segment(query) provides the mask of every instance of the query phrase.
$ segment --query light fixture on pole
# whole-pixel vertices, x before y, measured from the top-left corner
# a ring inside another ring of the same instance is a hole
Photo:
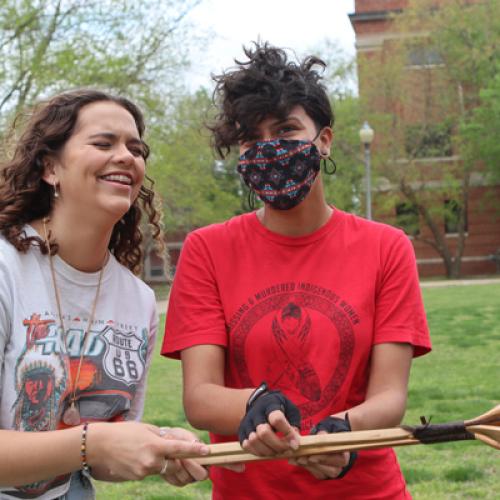
[[[359,131],[360,139],[364,146],[365,156],[365,163],[366,185],[366,215],[367,219],[371,220],[372,218],[371,187],[371,154],[370,147],[374,137],[374,130],[370,126],[366,120]]]

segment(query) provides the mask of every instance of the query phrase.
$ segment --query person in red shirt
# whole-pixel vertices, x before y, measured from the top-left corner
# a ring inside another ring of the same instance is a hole
[[[325,67],[322,61],[314,56],[295,63],[284,50],[262,43],[244,51],[249,60],[216,78],[219,113],[212,129],[215,147],[223,157],[233,147],[239,148],[238,170],[248,188],[264,202],[262,208],[189,233],[183,247],[170,297],[162,354],[182,360],[185,413],[193,426],[210,431],[212,442],[239,440],[248,452],[269,457],[298,446],[299,433],[338,432],[398,426],[405,412],[411,358],[427,353],[431,344],[420,292],[413,246],[401,230],[346,213],[325,201],[320,166],[328,166],[333,140],[333,113],[317,67]],[[289,460],[277,460],[248,463],[242,475],[220,468],[211,468],[214,499],[315,499],[334,498],[385,499],[410,498],[395,455],[391,448],[353,453],[335,453]]]

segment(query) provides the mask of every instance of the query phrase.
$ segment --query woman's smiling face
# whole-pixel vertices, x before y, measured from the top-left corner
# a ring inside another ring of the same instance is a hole
[[[144,146],[133,117],[125,108],[111,101],[98,101],[85,106],[79,111],[77,120],[73,133],[58,154],[48,159],[45,180],[52,184],[57,183],[60,194],[53,210],[64,210],[102,217],[108,214],[116,222],[128,211],[137,197],[145,175]]]

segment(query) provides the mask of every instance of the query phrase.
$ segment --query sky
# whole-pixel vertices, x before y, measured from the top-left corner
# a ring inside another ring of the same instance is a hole
[[[194,25],[196,32],[207,35],[207,41],[203,45],[201,52],[191,55],[194,63],[189,75],[190,85],[194,90],[200,86],[211,86],[210,73],[218,73],[234,64],[233,59],[243,56],[242,47],[259,38],[270,42],[274,45],[293,49],[299,56],[308,54],[327,40],[336,41],[347,54],[355,55],[355,36],[347,14],[354,12],[354,0],[202,0],[201,4],[194,8],[186,20]]]

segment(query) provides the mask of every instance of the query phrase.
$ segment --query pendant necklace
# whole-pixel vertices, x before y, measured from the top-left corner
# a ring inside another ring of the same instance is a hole
[[[81,420],[79,410],[77,406],[78,399],[76,393],[80,376],[82,364],[88,341],[90,329],[93,322],[101,285],[104,268],[104,264],[101,268],[99,275],[95,297],[92,306],[91,314],[84,334],[82,351],[81,352],[76,377],[74,381],[72,379],[70,358],[67,343],[67,335],[63,318],[59,291],[57,285],[54,267],[46,225],[48,218],[43,218],[43,225],[45,236],[45,243],[48,251],[50,268],[55,297],[56,299],[60,325],[66,354],[68,357],[68,372],[70,384],[70,404],[63,413],[62,420],[66,425],[71,426],[79,425]]]

